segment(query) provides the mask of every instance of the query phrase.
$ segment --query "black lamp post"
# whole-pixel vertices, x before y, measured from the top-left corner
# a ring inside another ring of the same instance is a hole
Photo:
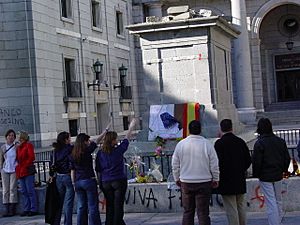
[[[99,92],[100,84],[100,77],[102,73],[103,63],[100,62],[98,58],[94,64],[93,62],[92,69],[95,74],[95,78],[92,83],[88,83],[87,85],[89,89],[90,86],[93,86],[93,90],[95,90],[95,86],[98,86],[98,90]]]
[[[93,65],[93,69],[96,75],[96,80],[98,80],[99,82],[100,76],[101,72],[102,74],[102,69],[103,65],[99,60],[98,58],[95,63]]]
[[[120,81],[120,85],[114,85],[113,87],[114,89],[119,88],[125,87],[126,85],[126,79],[128,67],[127,69],[123,64],[121,65],[123,66],[119,67]]]

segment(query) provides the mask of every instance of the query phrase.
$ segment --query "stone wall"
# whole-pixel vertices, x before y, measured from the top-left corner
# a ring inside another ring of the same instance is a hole
[[[161,213],[182,212],[183,210],[181,203],[181,192],[176,190],[168,190],[167,183],[148,183],[146,184],[129,184],[125,200],[125,212],[130,213],[163,212]],[[295,177],[283,180],[282,198],[283,200],[283,210],[288,212],[293,211],[300,211],[300,196],[299,192],[300,178]],[[247,210],[250,212],[260,212],[265,210],[266,208],[265,202],[257,179],[247,179]],[[222,203],[222,199],[220,195],[212,195],[210,211],[217,212],[223,211]],[[39,213],[44,213],[45,187],[36,188],[36,192],[38,196],[39,206]],[[101,212],[105,213],[105,203],[102,192],[99,195],[99,207]],[[4,212],[4,208],[2,204],[0,204],[0,214]],[[18,212],[22,211],[21,205],[18,203]],[[76,212],[76,205],[74,205],[74,212]],[[0,198],[0,203],[2,203],[2,198]],[[78,201],[74,200],[75,204]]]

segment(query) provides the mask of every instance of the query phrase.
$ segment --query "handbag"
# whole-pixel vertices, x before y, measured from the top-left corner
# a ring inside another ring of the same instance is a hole
[[[60,207],[60,201],[59,192],[56,183],[56,178],[57,177],[53,176],[51,182],[49,181],[48,180],[46,189],[45,208],[45,223],[53,224],[56,217],[57,212]],[[53,162],[51,166],[52,167],[54,168],[55,162],[56,161],[55,157],[55,153],[53,150]]]
[[[37,173],[36,168],[34,164],[31,165],[27,167],[27,168],[29,175],[33,175]]]
[[[53,224],[57,213],[60,206],[60,199],[58,190],[56,184],[56,177],[52,177],[52,182],[48,182],[47,185],[46,189],[45,208],[45,223],[52,224]]]

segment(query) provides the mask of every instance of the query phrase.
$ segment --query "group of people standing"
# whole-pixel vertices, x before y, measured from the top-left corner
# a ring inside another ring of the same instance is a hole
[[[72,225],[73,206],[75,194],[77,195],[77,224],[84,225],[97,225],[101,224],[98,195],[98,183],[106,199],[106,218],[105,225],[126,225],[123,219],[124,215],[124,201],[127,188],[127,176],[124,163],[124,154],[127,150],[129,145],[129,139],[136,124],[136,120],[134,118],[130,124],[124,140],[119,144],[117,132],[109,131],[109,126],[99,135],[95,141],[90,140],[90,136],[84,133],[80,133],[76,138],[74,145],[71,144],[71,138],[69,132],[62,132],[58,134],[56,142],[53,143],[53,153],[51,157],[50,183],[55,179],[59,197],[58,207],[52,225],[59,225],[61,221],[61,215],[64,214],[64,225]],[[5,133],[6,143],[1,146],[0,157],[0,165],[3,189],[3,203],[7,209],[3,216],[13,216],[16,214],[17,196],[17,181],[19,181],[20,189],[23,199],[23,211],[20,216],[33,216],[37,214],[37,201],[34,186],[35,173],[30,173],[35,158],[33,145],[29,141],[29,137],[27,133],[22,131],[19,135],[19,139],[20,143],[16,143],[16,134],[14,130],[10,129]],[[95,162],[95,171],[92,154],[97,148],[100,143],[100,147]]]
[[[197,212],[199,224],[210,225],[209,204],[213,188],[221,194],[229,225],[246,225],[246,173],[252,162],[253,168],[253,176],[259,178],[260,187],[266,202],[269,225],[280,225],[282,213],[281,202],[281,184],[283,173],[287,171],[290,163],[290,156],[285,141],[274,135],[271,122],[268,118],[261,118],[257,125],[258,139],[255,144],[253,153],[251,157],[245,141],[233,134],[233,125],[230,119],[221,120],[220,127],[223,136],[214,145],[201,135],[201,123],[196,120],[189,123],[189,136],[178,143],[175,149],[172,159],[172,169],[174,178],[182,193],[182,202],[184,210],[182,222],[183,225],[194,225],[194,213]],[[50,182],[55,178],[60,198],[53,225],[59,225],[63,211],[65,225],[72,225],[73,206],[75,194],[77,195],[77,224],[84,225],[101,225],[97,183],[103,192],[106,199],[106,218],[105,225],[124,225],[124,203],[127,186],[127,176],[124,165],[124,153],[128,150],[130,136],[136,123],[134,118],[130,124],[125,138],[119,145],[117,132],[109,131],[109,125],[98,137],[95,141],[90,140],[90,136],[84,133],[79,133],[73,146],[71,142],[70,133],[62,132],[58,134],[51,159]],[[29,141],[28,133],[21,131],[19,137],[19,143],[16,142],[16,132],[11,129],[5,133],[6,143],[0,148],[0,165],[3,189],[3,203],[6,208],[5,216],[12,216],[16,215],[17,195],[17,179],[19,183],[23,200],[23,211],[21,216],[33,216],[37,214],[37,201],[34,186],[34,175],[29,168],[33,165],[35,159],[33,146]],[[101,144],[95,160],[95,171],[92,154]]]
[[[35,158],[33,145],[29,141],[29,137],[27,132],[21,131],[19,135],[19,142],[16,142],[16,132],[10,128],[5,134],[6,142],[5,144],[1,146],[0,155],[0,165],[2,182],[3,192],[3,203],[5,206],[6,211],[5,212],[4,217],[13,216],[16,214],[16,206],[18,201],[17,188],[17,181],[19,181],[20,189],[21,194],[23,199],[23,208],[24,210],[21,214],[21,216],[33,216],[37,214],[37,202],[34,185],[35,172],[34,167],[34,162]]]
[[[72,225],[72,219],[74,196],[77,195],[77,224],[84,225],[97,225],[101,224],[97,183],[103,192],[106,200],[106,218],[105,225],[126,225],[123,219],[124,215],[124,201],[127,188],[127,176],[124,163],[124,154],[127,150],[129,145],[129,139],[136,123],[134,118],[130,124],[124,140],[119,144],[117,132],[109,131],[109,124],[106,128],[97,138],[95,141],[90,140],[90,136],[84,133],[80,133],[76,138],[74,146],[70,144],[70,136],[68,132],[63,132],[58,135],[57,140],[53,145],[54,149],[53,156],[51,157],[52,167],[50,174],[50,181],[55,177],[60,198],[59,207],[56,213],[55,219],[52,225],[56,225],[60,224],[62,212],[64,212],[64,225]],[[98,147],[101,142],[100,148],[97,154],[95,162],[95,171],[92,154]]]
[[[221,194],[229,225],[246,225],[246,173],[252,162],[253,176],[259,179],[260,188],[264,196],[267,208],[268,221],[269,225],[279,225],[282,219],[281,190],[281,183],[283,178],[283,174],[287,171],[290,163],[290,156],[285,141],[274,134],[271,121],[267,118],[262,118],[258,121],[257,128],[258,138],[254,146],[252,157],[245,141],[233,134],[233,127],[231,119],[225,119],[220,122],[220,127],[222,134],[221,138],[217,140],[213,146],[210,141],[201,136],[201,123],[195,120],[189,123],[189,129],[190,135],[178,143],[175,149],[172,159],[172,167],[173,175],[177,185],[181,187],[182,195],[182,202],[184,210],[182,222],[183,225],[194,225],[194,215],[196,211],[200,225],[210,225],[209,206],[212,190],[215,189],[217,193]]]

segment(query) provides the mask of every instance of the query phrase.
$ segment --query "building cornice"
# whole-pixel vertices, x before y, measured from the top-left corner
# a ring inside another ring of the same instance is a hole
[[[126,27],[129,31],[130,34],[139,35],[146,34],[144,33],[159,32],[184,29],[193,29],[203,27],[209,27],[216,26],[218,27],[230,35],[235,38],[237,38],[240,33],[240,31],[232,25],[226,21],[223,17],[219,16],[212,16],[210,17],[206,17],[194,18],[182,20],[176,20],[156,22],[152,22],[142,23],[130,25]]]

